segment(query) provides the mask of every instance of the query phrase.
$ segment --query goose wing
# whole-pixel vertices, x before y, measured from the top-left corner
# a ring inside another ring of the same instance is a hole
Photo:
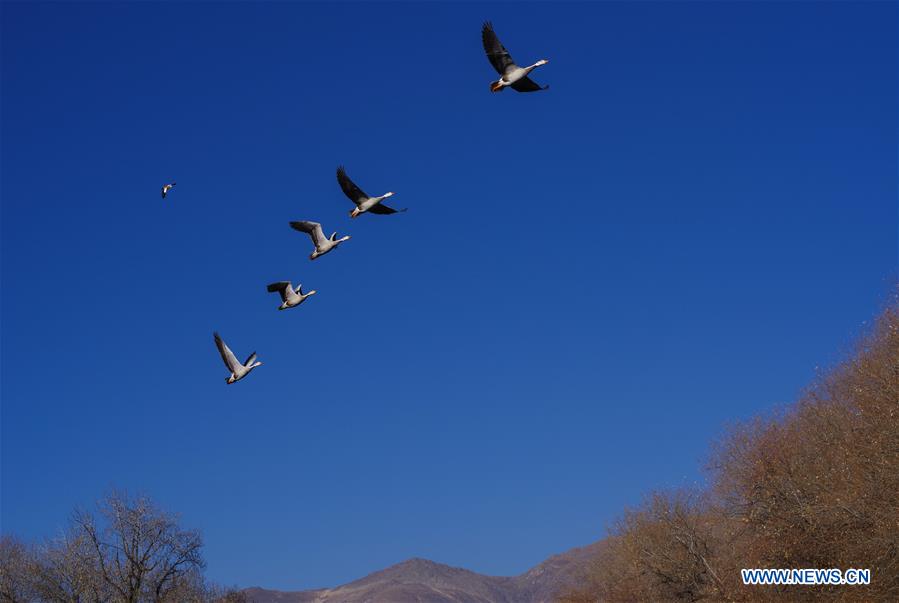
[[[545,90],[549,88],[549,86],[541,86],[532,80],[527,75],[510,86],[518,92],[531,92]]]
[[[482,41],[488,59],[493,67],[500,75],[504,75],[508,70],[518,68],[510,54],[499,40],[494,31],[492,25],[489,21],[484,23],[482,30]]]
[[[256,361],[257,355],[255,351],[247,358],[243,365],[244,367],[248,367]]]
[[[226,368],[232,373],[236,372],[237,367],[241,366],[234,354],[221,338],[218,333],[214,333],[215,342]]]
[[[341,188],[346,196],[357,206],[369,199],[369,196],[356,185],[347,175],[342,165],[337,170],[337,178]]]
[[[404,212],[407,211],[407,208],[397,210],[385,205],[382,203],[378,203],[369,209],[368,213],[378,214],[385,215]]]
[[[324,234],[320,223],[309,221],[290,221],[290,226],[296,230],[310,235],[314,243],[318,247],[328,241]]]
[[[279,292],[282,301],[288,301],[288,296],[291,290],[291,283],[288,281],[281,281],[274,283],[270,284],[266,287],[268,292]]]

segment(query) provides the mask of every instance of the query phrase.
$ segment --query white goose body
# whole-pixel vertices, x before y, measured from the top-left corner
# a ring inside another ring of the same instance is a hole
[[[500,92],[508,86],[519,92],[531,92],[545,90],[549,86],[541,86],[532,80],[528,76],[534,69],[548,63],[547,59],[542,59],[527,67],[521,67],[515,63],[510,54],[498,39],[490,22],[486,22],[482,29],[482,41],[488,59],[501,78],[491,83],[490,88],[492,92]]]
[[[496,83],[498,87],[495,91],[499,91],[503,88],[511,86],[527,77],[529,73],[537,67],[547,64],[548,60],[542,59],[532,65],[527,67],[518,67],[510,70],[504,74]]]
[[[257,360],[257,355],[254,351],[244,363],[240,363],[232,352],[220,337],[218,333],[214,333],[215,342],[226,368],[231,372],[230,376],[226,378],[226,383],[231,384],[242,379],[247,375],[255,368],[263,364]]]
[[[310,256],[310,260],[314,260],[336,248],[339,244],[350,239],[349,234],[338,239],[335,231],[329,238],[325,237],[320,223],[309,221],[293,221],[289,224],[294,229],[307,234],[311,237],[315,248]]]
[[[298,306],[304,302],[309,297],[316,294],[316,290],[312,290],[307,293],[303,293],[301,283],[294,289],[289,281],[281,281],[267,285],[267,291],[272,292],[279,292],[282,300],[282,303],[277,310],[283,310]]]
[[[351,217],[355,218],[362,213],[364,213],[376,206],[382,201],[396,194],[392,192],[388,192],[379,197],[371,197],[360,203],[357,208],[351,211]],[[381,207],[387,207],[382,205]]]
[[[355,218],[363,213],[369,212],[373,214],[380,214],[384,215],[405,212],[406,208],[398,210],[392,208],[380,202],[396,194],[392,192],[388,192],[381,196],[375,197],[371,197],[359,188],[347,175],[342,166],[337,168],[337,177],[340,187],[344,193],[356,206],[350,213],[350,218]]]

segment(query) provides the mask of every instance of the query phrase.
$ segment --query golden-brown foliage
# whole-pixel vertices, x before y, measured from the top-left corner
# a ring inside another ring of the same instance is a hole
[[[599,601],[623,602],[725,600],[733,600],[732,589],[726,579],[729,556],[726,549],[726,527],[730,522],[719,514],[702,493],[680,492],[670,493],[657,492],[650,495],[640,508],[627,510],[606,541],[606,546],[594,560],[581,588],[565,594],[560,600],[566,603],[583,603]]]
[[[628,511],[613,531],[580,590],[566,594],[561,600],[573,603],[592,601],[899,601],[899,305],[895,297],[847,360],[822,377],[782,416],[752,420],[731,431],[714,450],[710,464],[712,487],[702,497],[679,494],[655,494],[639,509]],[[764,587],[741,585],[740,568],[870,568],[872,581],[870,586]]]

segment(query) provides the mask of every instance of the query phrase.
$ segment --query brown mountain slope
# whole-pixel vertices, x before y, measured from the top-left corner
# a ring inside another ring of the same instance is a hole
[[[293,592],[285,592],[254,588],[244,590],[252,603],[518,603],[550,603],[560,590],[571,585],[575,577],[602,545],[601,541],[591,545],[574,549],[550,558],[519,576],[511,577],[488,576],[422,559],[412,559],[376,572],[358,580],[334,588]]]

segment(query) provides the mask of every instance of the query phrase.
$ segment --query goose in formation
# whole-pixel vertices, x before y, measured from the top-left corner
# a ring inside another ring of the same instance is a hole
[[[215,342],[226,367],[231,373],[226,382],[231,384],[243,378],[255,368],[263,364],[255,359],[258,357],[254,351],[243,364],[239,362],[233,353],[224,342],[221,338],[218,333],[214,333]]]
[[[491,83],[490,88],[492,92],[500,92],[506,87],[511,87],[519,92],[529,92],[546,90],[548,86],[542,87],[527,76],[534,68],[547,64],[548,60],[542,59],[527,67],[521,67],[516,64],[509,53],[501,43],[496,35],[490,22],[485,22],[482,31],[482,40],[488,59],[493,67],[501,75],[500,79]]]
[[[295,290],[293,289],[290,281],[281,281],[267,285],[267,291],[272,292],[279,292],[283,303],[278,309],[282,310],[294,307],[301,304],[310,296],[316,294],[316,290],[312,290],[304,294],[302,291],[302,285],[298,284]]]
[[[352,238],[348,235],[344,236],[338,239],[336,231],[328,238],[325,237],[320,223],[309,221],[291,221],[290,226],[294,229],[309,234],[315,246],[315,249],[310,256],[310,260],[314,260],[318,257],[327,253],[338,246],[341,243]]]
[[[166,184],[162,187],[161,194],[162,198],[165,199],[167,195],[167,193],[177,184],[174,182]]]
[[[385,199],[395,194],[392,192],[388,192],[379,197],[370,197],[355,184],[347,175],[343,167],[341,165],[337,170],[337,178],[341,188],[345,195],[357,206],[350,213],[350,217],[354,218],[363,213],[368,212],[375,214],[391,214],[406,211],[406,208],[398,210],[392,208],[381,203]]]

